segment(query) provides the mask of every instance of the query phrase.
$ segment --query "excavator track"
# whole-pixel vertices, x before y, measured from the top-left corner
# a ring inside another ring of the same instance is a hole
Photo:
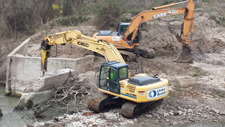
[[[104,107],[104,101],[107,97],[108,99],[108,95],[101,93],[99,94],[88,102],[88,109],[95,112],[99,112],[103,111]]]
[[[153,58],[155,57],[155,53],[153,49],[147,49],[147,50],[143,48],[139,48],[138,46],[134,47],[133,49],[123,50],[119,50],[120,53],[125,61],[130,62],[137,62],[137,56],[140,56],[146,58]]]
[[[128,100],[124,100],[124,99],[109,95],[108,95],[104,93],[101,93],[99,94],[88,102],[88,109],[95,112],[104,112],[109,110],[115,107],[121,106]]]
[[[160,100],[152,102],[144,103],[140,103],[130,102],[130,101],[124,104],[121,109],[121,114],[125,117],[130,118],[134,118],[140,116],[141,114],[147,110],[154,108],[159,105],[163,102],[163,99]]]
[[[146,58],[154,58],[155,56],[155,51],[152,49],[148,49],[150,48],[146,49],[145,47],[141,48],[138,47],[140,46],[135,46],[133,50],[133,52],[139,56]]]
[[[104,93],[101,93],[99,94],[88,102],[88,109],[95,112],[104,112],[116,107],[122,106],[121,110],[121,114],[125,117],[130,118],[134,118],[139,116],[144,112],[150,109],[154,108],[159,105],[163,102],[163,99],[156,101],[145,103],[137,103],[125,100],[124,99],[109,95],[108,95]]]
[[[124,60],[130,63],[131,62],[137,62],[137,55],[135,53],[123,50],[119,50],[119,51],[122,56]]]

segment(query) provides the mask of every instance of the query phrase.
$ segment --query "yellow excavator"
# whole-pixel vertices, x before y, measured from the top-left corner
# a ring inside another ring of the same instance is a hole
[[[98,89],[101,93],[97,95],[89,101],[88,106],[89,109],[96,112],[101,112],[113,106],[118,105],[122,106],[121,112],[123,116],[127,117],[132,118],[138,115],[143,110],[149,106],[154,102],[158,102],[163,100],[167,96],[169,92],[168,85],[168,80],[166,79],[159,78],[155,76],[151,76],[144,74],[137,74],[131,77],[128,70],[128,66],[123,59],[120,53],[112,44],[107,42],[103,40],[100,40],[82,35],[80,31],[66,31],[64,32],[58,33],[46,36],[45,40],[42,41],[41,46],[41,69],[43,73],[47,71],[47,60],[50,56],[50,52],[51,46],[59,44],[64,45],[68,43],[71,43],[78,46],[95,52],[100,54],[104,56],[107,62],[103,63],[100,68],[99,77]]]
[[[192,60],[191,53],[190,55],[191,50],[190,45],[192,41],[192,36],[194,24],[194,6],[195,6],[192,0],[188,0],[182,2],[174,3],[158,7],[154,7],[150,10],[146,10],[138,14],[134,17],[130,23],[121,23],[119,24],[117,32],[107,31],[109,30],[103,30],[99,32],[94,34],[93,37],[97,39],[101,39],[105,40],[110,43],[111,43],[118,49],[122,49],[121,54],[126,56],[133,60],[134,56],[130,55],[132,53],[126,52],[129,51],[133,52],[136,54],[143,57],[148,58],[152,55],[147,51],[138,47],[141,38],[139,29],[142,23],[146,21],[163,17],[167,16],[180,14],[184,13],[184,21],[181,27],[181,31],[180,35],[171,30],[170,31],[174,34],[175,34],[178,39],[178,41],[182,43],[183,49],[183,50],[176,61],[179,62],[189,62]],[[184,3],[188,3],[186,7],[187,8],[167,9],[163,9],[165,8],[181,4],[183,4]],[[187,36],[189,32],[190,27],[191,25],[191,39],[187,41]],[[185,42],[189,42],[188,44]]]

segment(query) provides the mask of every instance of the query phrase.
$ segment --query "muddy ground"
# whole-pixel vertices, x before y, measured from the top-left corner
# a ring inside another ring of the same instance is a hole
[[[96,76],[90,76],[86,85],[92,86],[86,95],[86,99],[82,101],[83,105],[78,112],[71,115],[66,115],[59,117],[53,122],[44,123],[40,122],[35,123],[35,126],[47,125],[52,126],[60,125],[75,126],[129,126],[177,126],[195,124],[197,123],[204,126],[216,126],[225,121],[225,65],[225,38],[224,28],[219,25],[212,19],[206,11],[199,9],[195,9],[195,21],[193,39],[191,46],[192,50],[193,61],[190,63],[178,63],[174,62],[181,50],[181,45],[169,31],[168,26],[169,26],[177,32],[180,33],[180,26],[184,15],[173,16],[150,21],[149,20],[142,30],[142,39],[140,45],[143,48],[151,48],[155,50],[156,54],[155,58],[151,59],[147,59],[139,57],[137,63],[128,63],[131,70],[135,70],[142,60],[143,71],[150,75],[159,74],[159,77],[169,79],[169,84],[170,92],[161,105],[144,113],[140,117],[133,119],[127,119],[121,116],[120,109],[117,108],[109,111],[110,112],[96,114],[87,110],[85,106],[89,99],[96,94],[97,89],[93,85],[97,86]],[[48,30],[38,33],[32,37],[32,42],[26,55],[31,56],[40,56],[40,51],[39,51],[41,39],[43,39],[47,34],[59,32],[67,30],[80,30],[85,35],[90,36],[99,31],[94,26],[91,19],[77,27],[57,27],[51,28],[51,25],[48,26]],[[82,57],[86,55],[93,54],[93,52],[80,48],[74,45],[69,44],[65,46],[58,46],[57,57],[74,58]],[[95,63],[89,71],[97,73],[101,63],[105,62],[104,58],[99,56],[95,56]],[[55,53],[55,47],[53,47],[51,52],[54,56]],[[95,78],[94,84],[91,78]]]

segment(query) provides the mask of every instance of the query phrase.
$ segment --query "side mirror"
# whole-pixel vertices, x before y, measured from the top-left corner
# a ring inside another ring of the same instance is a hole
[[[154,78],[157,78],[158,74],[156,74],[155,73]]]

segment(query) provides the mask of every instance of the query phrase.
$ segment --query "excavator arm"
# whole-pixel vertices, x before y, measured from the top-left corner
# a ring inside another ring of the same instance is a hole
[[[47,60],[50,56],[50,49],[52,45],[56,45],[59,44],[64,45],[68,43],[71,43],[80,47],[87,49],[105,56],[106,60],[109,61],[117,61],[121,63],[125,63],[125,62],[122,57],[118,50],[111,44],[106,42],[106,41],[96,39],[83,35],[82,35],[80,31],[64,31],[66,32],[62,32],[51,35],[49,35],[42,41],[41,46],[41,69],[44,75],[45,70],[46,72],[47,70]]]
[[[190,27],[191,25],[191,33],[193,33],[194,21],[194,4],[192,0],[188,0],[190,1],[185,1],[177,3],[173,3],[171,4],[158,7],[155,7],[150,10],[147,10],[142,12],[135,16],[126,30],[123,37],[125,41],[126,40],[130,40],[128,39],[131,35],[131,41],[133,42],[134,39],[139,28],[141,23],[145,22],[145,21],[154,19],[167,16],[180,14],[184,13],[184,23],[182,33],[183,33],[183,37],[182,41],[185,45],[186,41],[190,41],[189,45],[190,47],[191,42],[191,40],[187,40],[187,36],[189,32]],[[170,9],[162,9],[164,8],[174,6],[185,2],[189,2],[188,3],[186,8]],[[134,32],[133,33],[133,34],[130,33]]]

